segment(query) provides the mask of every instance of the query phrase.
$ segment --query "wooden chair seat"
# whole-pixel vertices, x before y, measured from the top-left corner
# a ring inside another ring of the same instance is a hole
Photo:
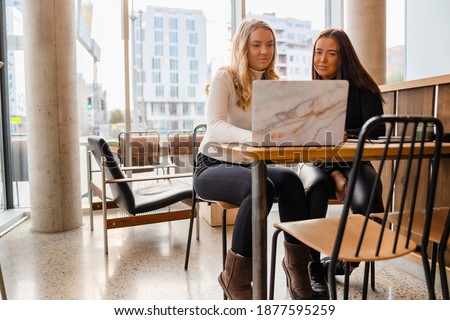
[[[439,208],[434,208],[433,213],[429,238],[431,242],[440,243],[444,229],[446,225],[449,209],[448,207],[443,207]],[[418,236],[422,236],[424,228],[425,220],[425,210],[420,210],[415,213],[416,216],[413,221],[412,229],[412,233]],[[399,214],[398,212],[394,212],[388,214],[387,222],[392,224],[397,227],[398,224]],[[411,219],[409,212],[404,212],[403,217],[401,223],[401,227],[406,230]],[[383,213],[371,213],[371,218],[383,219]],[[450,245],[450,240],[447,240],[447,245]]]
[[[396,233],[384,227],[384,240],[379,252],[376,251],[378,236],[382,228],[381,224],[377,223],[372,220],[368,220],[362,245],[358,253],[358,238],[365,222],[365,216],[358,214],[354,214],[348,217],[348,218],[340,249],[338,256],[339,260],[352,262],[384,260],[408,254],[416,249],[416,243],[410,239],[408,246],[406,237],[400,236],[398,240],[398,246],[397,250],[394,254],[392,245]],[[331,218],[325,218],[291,222],[276,224],[273,226],[287,232],[305,244],[312,247],[328,256],[332,255],[335,241],[341,217],[333,217]]]
[[[239,205],[234,204],[227,202],[225,202],[221,201],[204,199],[198,196],[197,195],[198,200],[208,203],[212,203],[216,204],[222,208],[227,210],[239,208]]]

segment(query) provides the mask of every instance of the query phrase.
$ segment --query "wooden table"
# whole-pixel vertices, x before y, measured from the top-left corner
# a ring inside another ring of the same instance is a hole
[[[266,187],[267,171],[266,161],[269,160],[276,163],[283,163],[287,162],[298,163],[305,163],[319,161],[333,161],[340,162],[353,160],[357,144],[348,142],[334,147],[318,147],[314,146],[306,147],[253,147],[246,145],[232,144],[214,145],[213,147],[217,153],[213,156],[225,161],[237,163],[241,160],[251,163],[252,177],[252,217],[253,285],[253,299],[258,300],[267,299],[267,220]],[[363,160],[375,160],[379,159],[386,145],[373,143],[375,144],[366,144],[363,154]],[[397,156],[398,148],[396,148],[396,144],[392,144],[388,151],[388,157],[393,158]],[[425,155],[433,155],[433,143],[425,143]],[[442,148],[442,154],[446,155],[450,155],[450,143],[443,143]],[[405,157],[410,150],[404,150]]]

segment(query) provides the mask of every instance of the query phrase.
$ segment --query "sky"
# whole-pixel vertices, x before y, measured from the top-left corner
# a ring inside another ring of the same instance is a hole
[[[101,48],[101,57],[96,69],[97,75],[97,81],[108,93],[108,103],[110,109],[124,109],[125,105],[124,76],[124,43],[122,37],[122,25],[121,0],[91,0],[94,5],[92,23],[92,36]],[[228,41],[227,24],[231,17],[229,0],[128,0],[130,11],[132,6],[135,11],[146,10],[146,5],[195,9],[202,10],[207,20],[207,39],[208,47],[207,55],[208,63],[212,61],[215,68],[227,63],[224,59]],[[256,14],[275,12],[277,17],[288,17],[311,21],[313,29],[320,30],[324,28],[324,8],[323,1],[299,0],[277,0],[274,7],[274,0],[247,0],[246,11]],[[391,16],[402,17],[398,13],[402,8],[404,0],[388,0],[388,28],[393,31],[387,33],[387,41],[388,47],[403,41],[402,25],[404,20]],[[93,60],[82,46],[78,44],[78,72],[84,74],[86,83],[92,83],[94,68]]]

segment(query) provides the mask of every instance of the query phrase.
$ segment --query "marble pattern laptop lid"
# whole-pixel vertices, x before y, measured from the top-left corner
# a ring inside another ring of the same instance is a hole
[[[286,80],[255,80],[253,86],[252,121],[253,145],[272,146],[298,146],[313,145],[317,146],[324,145],[330,146],[338,144],[343,140],[348,93],[348,82],[344,80],[312,80],[308,81]]]

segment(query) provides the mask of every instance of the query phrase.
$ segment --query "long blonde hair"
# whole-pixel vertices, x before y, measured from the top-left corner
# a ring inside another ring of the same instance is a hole
[[[249,69],[247,56],[248,50],[248,41],[252,32],[259,28],[262,28],[271,31],[274,42],[274,48],[273,57],[263,75],[263,79],[274,80],[278,80],[279,76],[276,72],[275,67],[277,56],[276,36],[273,30],[265,21],[257,19],[246,19],[241,22],[233,38],[231,49],[232,54],[231,61],[231,66],[223,67],[221,69],[226,71],[232,76],[234,87],[237,93],[238,99],[236,103],[237,106],[245,110],[245,108],[251,105],[252,97],[252,85],[253,79]],[[208,94],[209,85],[205,88]]]

